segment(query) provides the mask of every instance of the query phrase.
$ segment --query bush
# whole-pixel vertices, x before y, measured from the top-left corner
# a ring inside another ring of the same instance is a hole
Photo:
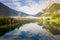
[[[16,20],[12,18],[6,17],[1,17],[0,20],[0,26],[5,25],[13,24],[16,23]]]

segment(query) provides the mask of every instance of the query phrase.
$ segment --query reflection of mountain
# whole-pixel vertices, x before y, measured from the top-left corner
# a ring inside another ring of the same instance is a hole
[[[0,15],[3,16],[18,16],[18,13],[20,13],[20,16],[29,16],[29,15],[23,12],[20,12],[12,9],[8,7],[2,3],[0,1]]]
[[[35,15],[33,16],[37,17],[40,17],[42,14],[42,12],[40,12]]]
[[[22,27],[17,28],[14,30],[10,32],[5,34],[3,37],[4,38],[13,40],[19,40],[17,39],[22,40],[55,40],[55,38],[51,35],[49,33],[49,36],[47,32],[46,34],[46,30],[41,26],[37,24],[39,23],[28,23],[21,26]],[[11,39],[11,38],[12,38],[13,39]],[[14,39],[14,38],[15,38],[16,39]]]
[[[60,29],[59,31],[60,27],[59,29],[60,25],[60,3],[55,3],[53,4],[46,10],[45,11],[43,15],[41,15],[45,17],[44,20],[46,20],[44,24],[43,24],[45,28],[49,30],[53,35],[60,35]],[[48,27],[47,25],[48,23]],[[54,31],[53,32],[53,30],[54,30]]]

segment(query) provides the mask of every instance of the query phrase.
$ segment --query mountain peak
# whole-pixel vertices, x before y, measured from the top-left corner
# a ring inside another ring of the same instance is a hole
[[[0,2],[0,15],[3,16],[18,16],[19,12],[20,14],[20,16],[29,16],[29,15],[23,12],[20,12],[12,9]]]

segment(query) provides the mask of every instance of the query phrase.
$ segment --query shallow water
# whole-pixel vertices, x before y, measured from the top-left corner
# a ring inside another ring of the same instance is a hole
[[[5,40],[5,39],[8,40],[55,40],[55,38],[51,35],[47,33],[47,31],[43,28],[44,27],[37,24],[39,23],[27,23],[29,24],[25,24],[19,28],[16,28],[16,29],[12,31],[7,33],[0,38],[0,40],[4,39]]]

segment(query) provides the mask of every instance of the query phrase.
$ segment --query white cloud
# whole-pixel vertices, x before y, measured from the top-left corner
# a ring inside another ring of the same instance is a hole
[[[55,1],[53,2],[60,3],[60,0],[52,0]]]
[[[32,14],[33,15],[39,12],[44,8],[42,4],[41,5],[36,3],[31,0],[26,0],[27,2],[32,3],[30,6],[21,6],[19,2],[15,3],[15,1],[20,1],[18,0],[13,0],[13,2],[18,8],[18,10],[25,12],[29,14]]]
[[[41,9],[44,9],[48,3],[48,1],[44,0],[46,1],[42,1],[40,0],[40,3],[38,4],[31,0],[25,0],[29,3],[31,3],[30,6],[21,6],[19,2],[18,1],[20,0],[13,0],[13,2],[17,7],[19,11],[22,11],[32,15],[36,14],[41,11],[43,10]],[[14,2],[17,1],[17,3]]]
[[[31,5],[29,8],[28,6],[20,7],[19,11],[20,10],[21,10],[29,14],[29,13],[33,15],[33,14],[37,14],[36,13],[41,11],[42,7],[41,9],[41,6],[35,3],[31,4]]]

